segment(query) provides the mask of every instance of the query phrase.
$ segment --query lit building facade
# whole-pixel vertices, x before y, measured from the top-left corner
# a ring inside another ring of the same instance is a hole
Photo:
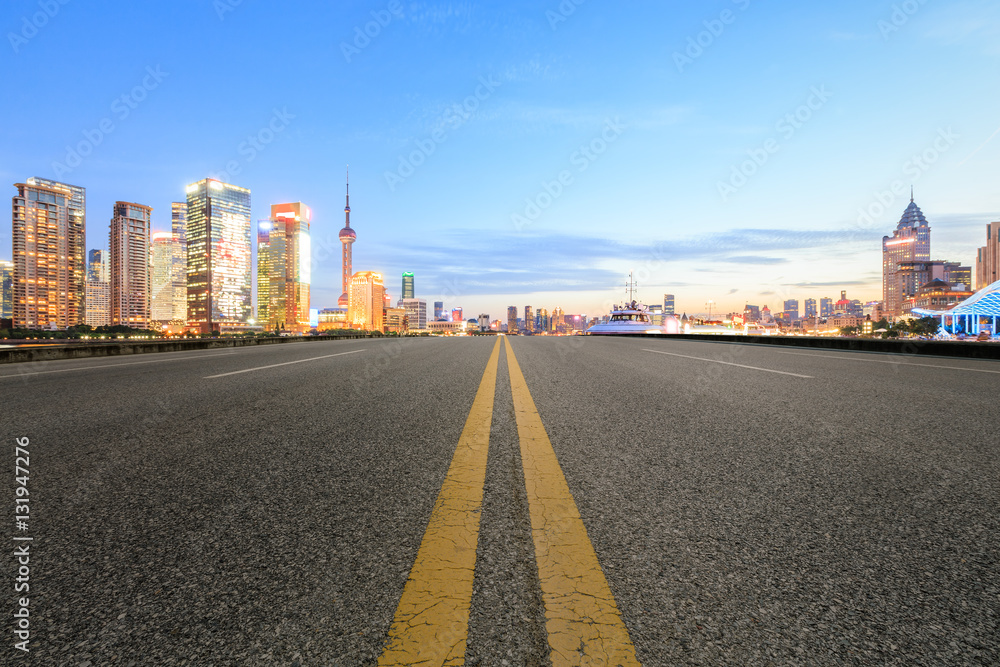
[[[809,318],[814,318],[818,315],[817,304],[815,299],[810,298],[805,300],[804,305],[804,317],[808,319]]]
[[[550,324],[549,319],[549,314],[547,310],[548,309],[540,308],[536,310],[535,325],[536,323],[535,329],[539,332],[548,332]]]
[[[427,304],[425,300],[413,298],[403,298],[402,305],[406,313],[408,320],[408,328],[411,330],[425,330],[427,327]]]
[[[134,203],[118,201],[115,205],[109,233],[109,258],[111,307],[110,312],[112,324],[137,328],[147,328],[150,323],[151,289],[150,260],[151,225],[152,207]]]
[[[29,178],[26,183],[15,184],[18,193],[12,198],[12,247],[13,251],[12,306],[13,326],[19,328],[39,328],[62,329],[82,323],[84,319],[86,281],[85,262],[85,190],[79,187],[36,178]]]
[[[13,262],[5,260],[0,260],[0,319],[12,319],[13,309]]]
[[[434,320],[439,321],[443,319],[444,315],[444,306],[443,301],[434,301]]]
[[[354,274],[349,285],[348,313],[347,320],[350,328],[371,331],[382,331],[384,324],[383,320],[385,293],[382,273],[363,271]]]
[[[449,321],[458,322],[463,321],[463,311],[462,307],[457,307],[452,309],[451,314],[451,320]]]
[[[411,299],[415,298],[414,285],[414,275],[411,271],[402,273],[401,299]]]
[[[919,288],[914,295],[905,300],[902,307],[903,314],[907,316],[920,317],[919,313],[913,314],[914,309],[925,311],[943,311],[948,310],[972,296],[973,292],[968,289],[956,289],[946,281],[939,279],[934,279]]]
[[[257,242],[258,280],[257,284],[258,322],[267,330],[284,330],[302,333],[310,330],[309,314],[311,273],[311,242],[310,237],[311,209],[300,202],[271,205],[271,219],[259,222]]]
[[[902,301],[907,297],[899,291],[899,282],[896,275],[900,264],[906,262],[930,262],[930,228],[923,213],[913,200],[911,194],[911,199],[891,237],[885,236],[882,241],[883,295],[884,311],[889,317],[901,314]]]
[[[339,239],[342,244],[342,294],[338,301],[338,306],[342,308],[349,308],[350,296],[349,292],[352,288],[352,247],[356,239],[356,232],[350,226],[349,185],[349,176],[346,187],[345,226],[339,233]]]
[[[820,298],[820,317],[824,318],[829,317],[833,315],[833,299],[828,297]]]
[[[246,326],[252,314],[252,303],[250,190],[213,179],[204,179],[187,186],[186,217],[187,262],[186,267],[188,328],[193,332],[206,333],[227,328],[233,329]]]
[[[1000,280],[1000,222],[992,222],[987,225],[986,236],[986,245],[978,248],[975,265],[975,272],[976,276],[975,289],[980,290]]]
[[[675,315],[675,296],[672,294],[664,294],[663,309],[663,315]]]
[[[404,334],[408,329],[408,320],[405,308],[401,308],[385,307],[383,314],[383,329],[384,333],[389,333]]]
[[[507,333],[511,334],[515,334],[518,332],[517,315],[517,306],[509,306],[507,312]]]
[[[109,326],[111,322],[110,317],[110,288],[107,251],[99,249],[92,249],[88,252],[87,271],[87,278],[85,288],[85,324],[92,327]]]
[[[184,322],[186,318],[186,263],[184,255],[181,251],[181,242],[173,232],[156,232],[152,234],[151,255],[151,321],[162,323]]]
[[[526,332],[530,333],[534,333],[534,314],[532,306],[528,305],[524,307],[523,325]]]
[[[783,311],[788,320],[795,320],[799,318],[799,301],[795,299],[784,300],[784,306]]]

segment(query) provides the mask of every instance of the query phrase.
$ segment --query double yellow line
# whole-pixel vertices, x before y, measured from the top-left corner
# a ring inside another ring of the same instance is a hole
[[[504,339],[517,425],[536,560],[544,604],[551,663],[556,667],[572,665],[639,665],[631,641],[510,344]],[[452,666],[464,664],[482,501],[500,347],[497,339],[398,606],[386,646],[378,665]]]

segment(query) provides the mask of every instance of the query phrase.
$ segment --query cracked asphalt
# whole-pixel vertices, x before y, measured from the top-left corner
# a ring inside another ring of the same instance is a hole
[[[638,656],[643,665],[704,664],[986,665],[1000,663],[1000,519],[998,363],[674,340],[513,337],[513,349]],[[12,646],[14,558],[7,557],[7,644],[0,648],[2,665],[375,665],[495,340],[474,338],[346,341],[0,366],[0,430],[8,446],[0,495],[13,499],[14,438],[31,438],[31,653],[24,658]],[[465,664],[548,665],[547,638],[505,355],[500,353]],[[355,350],[361,352],[209,379],[215,375]]]

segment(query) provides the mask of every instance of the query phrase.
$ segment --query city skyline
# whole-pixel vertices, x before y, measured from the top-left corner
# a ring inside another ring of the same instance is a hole
[[[893,3],[784,8],[740,1],[690,7],[637,6],[624,13],[598,5],[479,4],[451,8],[438,4],[313,6],[310,24],[251,5],[184,3],[120,13],[115,3],[87,11],[67,4],[31,37],[10,44],[15,62],[29,69],[66,69],[68,94],[79,102],[70,113],[41,106],[27,92],[14,91],[1,172],[13,184],[35,175],[88,188],[87,249],[104,247],[105,213],[117,201],[135,201],[153,207],[153,232],[170,229],[169,210],[188,184],[210,175],[254,192],[251,220],[265,219],[271,203],[309,200],[313,213],[313,307],[334,307],[341,292],[339,240],[343,165],[353,164],[360,241],[354,248],[353,267],[393,276],[412,270],[420,280],[415,296],[501,317],[507,305],[525,302],[598,316],[620,295],[629,269],[640,273],[639,297],[650,304],[673,292],[678,312],[739,311],[746,302],[778,309],[783,300],[831,297],[844,289],[864,301],[881,298],[880,238],[896,225],[914,185],[918,202],[935,230],[935,257],[972,265],[986,225],[1000,217],[1000,204],[988,180],[998,157],[987,83],[996,79],[998,9],[982,1],[920,6],[915,12],[894,18]],[[274,29],[316,30],[331,24],[322,41],[302,39],[284,56],[253,54],[245,45]],[[203,58],[246,60],[246,66],[229,70],[216,96],[195,115],[182,112],[207,92],[199,72]],[[109,27],[128,32],[155,22],[165,35],[112,48],[98,36]],[[209,51],[196,57],[171,47],[171,28],[205,38]],[[11,10],[11,35],[37,11],[37,3],[16,2]],[[410,58],[423,38],[445,36],[448,46],[433,55]],[[83,56],[68,60],[65,44],[72,33]],[[0,257],[11,257],[11,239],[6,228],[0,237]],[[290,68],[300,60],[316,63],[313,75]],[[344,89],[353,91],[349,106],[330,102]],[[308,98],[293,95],[309,78]],[[83,75],[98,65],[107,77]],[[593,53],[579,45],[602,43]]]

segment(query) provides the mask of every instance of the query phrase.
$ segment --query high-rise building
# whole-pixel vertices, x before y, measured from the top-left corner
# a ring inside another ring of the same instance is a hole
[[[414,276],[413,272],[404,272],[402,275],[402,280],[401,299],[413,299],[415,294],[414,291]]]
[[[826,318],[832,316],[834,311],[834,303],[832,298],[826,297],[820,298],[820,317]]]
[[[944,262],[944,280],[953,286],[961,286],[968,290],[973,289],[972,278],[972,272],[973,270],[971,266],[962,266],[957,262]]]
[[[532,333],[534,330],[534,314],[532,306],[528,305],[524,307],[524,312],[523,321],[525,330],[529,333]]]
[[[346,190],[345,219],[345,226],[339,233],[339,239],[342,244],[342,286],[343,292],[338,301],[338,305],[343,308],[349,306],[349,289],[352,282],[352,246],[356,239],[356,232],[350,226],[349,185],[349,172],[348,175]]]
[[[13,315],[13,274],[14,266],[13,262],[5,260],[0,260],[0,319],[12,319]]]
[[[992,222],[987,225],[986,245],[978,248],[975,267],[976,275],[975,289],[980,290],[999,280],[1000,280],[1000,222]]]
[[[882,242],[883,294],[884,312],[891,317],[901,314],[902,301],[907,297],[899,293],[899,286],[896,273],[901,262],[930,262],[930,228],[924,215],[913,199],[911,191],[911,199],[891,237],[885,236]]]
[[[549,332],[549,315],[547,309],[540,308],[536,310],[535,325],[535,330],[539,332]]]
[[[425,330],[427,327],[427,304],[425,300],[414,298],[403,298],[402,305],[406,313],[408,320],[408,328],[411,330]]]
[[[745,323],[756,323],[761,321],[761,309],[755,305],[746,304],[744,310]]]
[[[111,324],[146,329],[150,323],[151,289],[150,262],[151,218],[152,207],[134,203],[118,201],[115,205],[109,233],[109,261],[111,293]]]
[[[18,193],[12,198],[13,300],[13,326],[19,328],[46,328],[63,329],[83,322],[85,302],[85,188],[33,177],[15,185]]]
[[[452,309],[451,314],[451,321],[456,322],[463,322],[463,311],[462,307],[457,307]]]
[[[88,252],[87,277],[85,291],[85,324],[92,327],[109,326],[111,322],[110,315],[110,289],[108,259],[108,251],[99,249],[92,249]]]
[[[186,245],[187,202],[171,202],[171,231],[176,241],[180,243],[183,249]]]
[[[279,329],[302,333],[310,330],[309,313],[311,273],[311,252],[310,237],[311,209],[300,202],[271,205],[271,219],[258,223],[258,282],[257,286],[258,322],[267,330]]]
[[[514,334],[518,332],[517,315],[517,306],[509,306],[507,312],[507,332],[510,334]]]
[[[250,190],[213,179],[207,178],[187,186],[186,220],[187,266],[187,320],[189,329],[203,334],[226,328],[238,328],[246,325],[252,314],[252,304]]]
[[[181,242],[174,232],[154,232],[152,236],[151,253],[151,320],[159,323],[182,322],[186,321],[186,261],[180,250]]]
[[[663,315],[675,315],[675,298],[673,294],[664,294],[663,311]]]
[[[353,274],[349,287],[348,312],[348,323],[351,328],[369,331],[382,331],[385,293],[382,274],[369,271],[363,271]]]
[[[443,301],[434,301],[434,321],[441,321],[444,317],[444,306]]]
[[[109,280],[107,251],[100,249],[92,249],[88,252],[87,271],[87,280],[107,282]]]
[[[804,317],[808,319],[810,318],[814,318],[818,315],[817,304],[816,299],[810,298],[805,300],[804,307]]]
[[[789,320],[795,320],[799,318],[799,301],[796,299],[788,299],[784,301],[784,306],[783,311]]]

